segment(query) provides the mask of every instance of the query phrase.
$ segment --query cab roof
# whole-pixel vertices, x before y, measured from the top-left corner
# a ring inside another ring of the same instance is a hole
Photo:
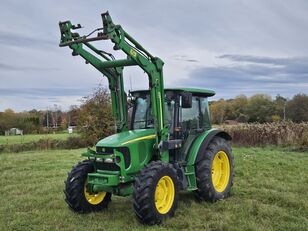
[[[215,95],[217,93],[214,91],[209,89],[199,88],[166,88],[165,91],[169,91],[184,92],[190,92],[194,95],[196,95],[206,97],[210,97]],[[150,91],[148,90],[135,90],[130,92],[133,94],[136,93],[144,93]]]

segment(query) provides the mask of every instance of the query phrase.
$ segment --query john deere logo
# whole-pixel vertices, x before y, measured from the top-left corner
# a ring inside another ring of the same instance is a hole
[[[137,56],[137,52],[133,49],[132,50],[131,48],[130,53],[133,57],[136,57]]]
[[[106,151],[105,148],[100,149],[103,151],[101,152],[105,152]]]

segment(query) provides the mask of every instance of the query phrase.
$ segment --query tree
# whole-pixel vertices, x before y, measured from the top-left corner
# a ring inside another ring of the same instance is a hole
[[[47,108],[47,110],[42,112],[43,114],[42,126],[45,127],[49,128],[51,124],[51,113]]]
[[[5,111],[1,113],[0,120],[0,130],[1,134],[4,134],[6,130],[10,129],[8,128],[16,127],[16,122],[15,124],[16,119],[16,115],[14,111],[11,109],[6,109]]]
[[[233,120],[237,120],[241,123],[243,119],[247,109],[248,99],[245,95],[240,95],[238,96],[237,96],[233,99],[229,101],[226,102],[228,102],[226,115],[227,119]],[[246,119],[245,120],[246,122]]]
[[[114,131],[114,121],[112,116],[112,112],[111,101],[110,95],[107,89],[100,87],[95,90],[95,91],[92,95],[83,98],[83,102],[80,108],[79,116],[78,121],[78,125],[80,128],[81,134],[89,143],[93,144],[104,137],[111,135]]]
[[[0,113],[0,134],[4,134],[6,130],[7,130],[14,127],[24,130],[24,134],[31,133],[36,133],[40,132],[41,128],[41,124],[40,122],[42,115],[41,113],[35,110],[27,111],[16,113],[12,110],[7,108],[4,112]]]
[[[299,122],[308,121],[308,96],[305,94],[297,94],[287,103],[286,110],[287,118],[288,118],[295,122]]]
[[[6,130],[7,130],[8,126],[7,127],[6,119],[4,113],[5,112],[0,112],[0,135],[4,135]]]
[[[50,116],[51,114],[51,119],[50,123],[53,128],[58,128],[58,126],[60,126],[62,122],[62,114],[61,107],[56,104],[54,104],[53,109],[51,111]]]
[[[248,122],[258,122],[262,123],[266,122],[270,122],[273,111],[273,104],[271,96],[264,94],[257,94],[249,98],[249,100],[247,106],[247,114],[249,118]]]
[[[226,108],[227,104],[225,100],[224,99],[220,99],[220,100],[213,102],[210,105],[210,109],[212,121],[212,123],[216,124],[220,124],[224,122],[226,113]]]
[[[274,104],[274,114],[272,118],[273,118],[273,122],[274,120],[278,121],[282,119],[281,118],[285,119],[285,112],[287,101],[287,99],[279,95],[278,94],[273,102]],[[280,119],[277,118],[279,117]]]
[[[77,126],[78,117],[80,113],[80,108],[76,105],[72,105],[67,113],[68,119],[68,125],[71,126]]]

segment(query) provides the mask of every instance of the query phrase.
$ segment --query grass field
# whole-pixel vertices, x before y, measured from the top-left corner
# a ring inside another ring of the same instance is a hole
[[[149,230],[163,230],[167,229],[182,230],[265,230],[308,230],[308,153],[286,151],[281,149],[267,148],[234,148],[235,160],[235,178],[231,197],[225,200],[214,203],[197,203],[191,193],[181,193],[178,207],[174,218],[165,221],[162,225],[149,227],[139,224],[135,218],[132,207],[131,198],[125,198],[113,197],[108,210],[94,214],[80,215],[71,212],[67,207],[63,199],[63,182],[67,173],[75,162],[82,159],[79,154],[82,150],[76,150],[72,151],[64,150],[37,152],[27,152],[15,154],[0,154],[0,163],[1,183],[0,191],[1,195],[0,204],[0,230]]]
[[[57,134],[29,134],[21,136],[20,135],[12,136],[0,136],[0,145],[4,145],[9,144],[7,145],[14,144],[27,143],[40,140],[41,139],[53,139],[64,140],[68,138],[70,136],[75,136],[78,134],[59,133]]]

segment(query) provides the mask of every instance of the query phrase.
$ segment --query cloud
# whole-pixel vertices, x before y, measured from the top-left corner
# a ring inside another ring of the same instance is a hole
[[[53,47],[57,44],[55,41],[46,39],[47,38],[38,38],[30,37],[23,35],[11,32],[0,31],[0,45],[5,46],[21,47],[26,48],[24,47],[31,48],[42,49],[42,47]]]
[[[279,93],[288,96],[300,91],[307,92],[307,58],[299,58],[308,54],[308,29],[308,1],[297,1],[292,4],[278,0],[243,1],[239,0],[206,1],[200,0],[192,1],[160,0],[149,2],[133,0],[129,1],[114,0],[110,1],[94,0],[92,5],[80,0],[63,1],[60,5],[51,0],[34,0],[30,2],[14,0],[2,0],[0,10],[0,47],[1,51],[0,62],[0,111],[5,107],[24,109],[45,106],[57,99],[65,103],[63,105],[76,104],[75,100],[89,93],[101,80],[101,74],[89,65],[85,65],[81,57],[70,57],[71,52],[70,48],[59,48],[59,21],[70,20],[74,23],[80,23],[86,28],[79,30],[80,34],[86,34],[101,25],[100,13],[108,9],[116,24],[121,24],[123,28],[155,56],[161,57],[164,63],[165,86],[187,85],[212,88],[216,90],[219,97],[232,97],[240,93],[247,94],[261,91],[272,95]],[[126,88],[129,88],[131,78],[134,88],[148,88],[147,78],[142,73],[130,68],[124,69]],[[105,46],[105,43],[98,42],[93,45],[104,50],[113,48]],[[109,85],[103,79],[105,87]],[[41,97],[45,100],[35,100]],[[135,12],[138,5],[138,13]]]
[[[15,88],[0,88],[0,96],[20,96],[25,97],[31,99],[41,97],[49,97],[52,99],[56,99],[53,97],[57,97],[59,96],[63,97],[68,96],[77,96],[90,94],[91,90],[92,89],[82,88],[69,88],[61,87],[63,88],[58,88],[52,87],[54,88],[19,88],[21,89]]]
[[[34,109],[32,108],[45,110],[46,108],[56,104],[62,108],[63,110],[67,110],[71,105],[79,105],[83,96],[90,95],[93,89],[81,88],[61,88],[52,87],[48,88],[0,88],[0,112],[8,108],[11,108],[16,111],[20,111]],[[14,104],[11,103],[14,102]],[[14,105],[14,107],[11,106]]]
[[[49,71],[58,71],[59,69],[60,68],[50,67],[37,67],[25,66],[21,66],[15,65],[17,66],[1,63],[0,64],[0,71],[20,71],[24,72],[31,71],[31,72],[36,71],[42,72]]]
[[[176,60],[180,61],[193,62],[200,62],[196,59],[191,58],[186,55],[175,55],[170,58]]]
[[[211,88],[217,91],[219,97],[231,97],[240,94],[245,94],[249,95],[257,93],[280,94],[284,94],[290,97],[291,96],[300,92],[308,92],[308,57],[279,58],[263,57],[247,55],[232,55],[227,54],[219,56],[220,59],[228,59],[235,62],[229,65],[210,67],[203,67],[197,68],[190,73],[189,78],[181,81],[180,84],[198,87],[204,87]]]
[[[221,58],[226,58],[232,61],[234,61],[240,63],[249,63],[251,64],[246,66],[251,67],[255,66],[257,70],[262,70],[262,68],[258,65],[252,65],[255,64],[260,64],[267,65],[268,68],[264,67],[265,70],[269,71],[268,75],[275,74],[301,75],[306,76],[307,76],[308,72],[308,57],[296,57],[280,58],[264,57],[248,55],[233,55],[225,54],[227,55],[222,55],[218,57]]]
[[[244,62],[260,64],[269,64],[281,66],[281,65],[298,64],[304,64],[308,62],[308,57],[296,57],[280,58],[266,57],[260,56],[244,55],[224,54],[217,57],[223,59],[225,58],[233,61],[240,62]]]

